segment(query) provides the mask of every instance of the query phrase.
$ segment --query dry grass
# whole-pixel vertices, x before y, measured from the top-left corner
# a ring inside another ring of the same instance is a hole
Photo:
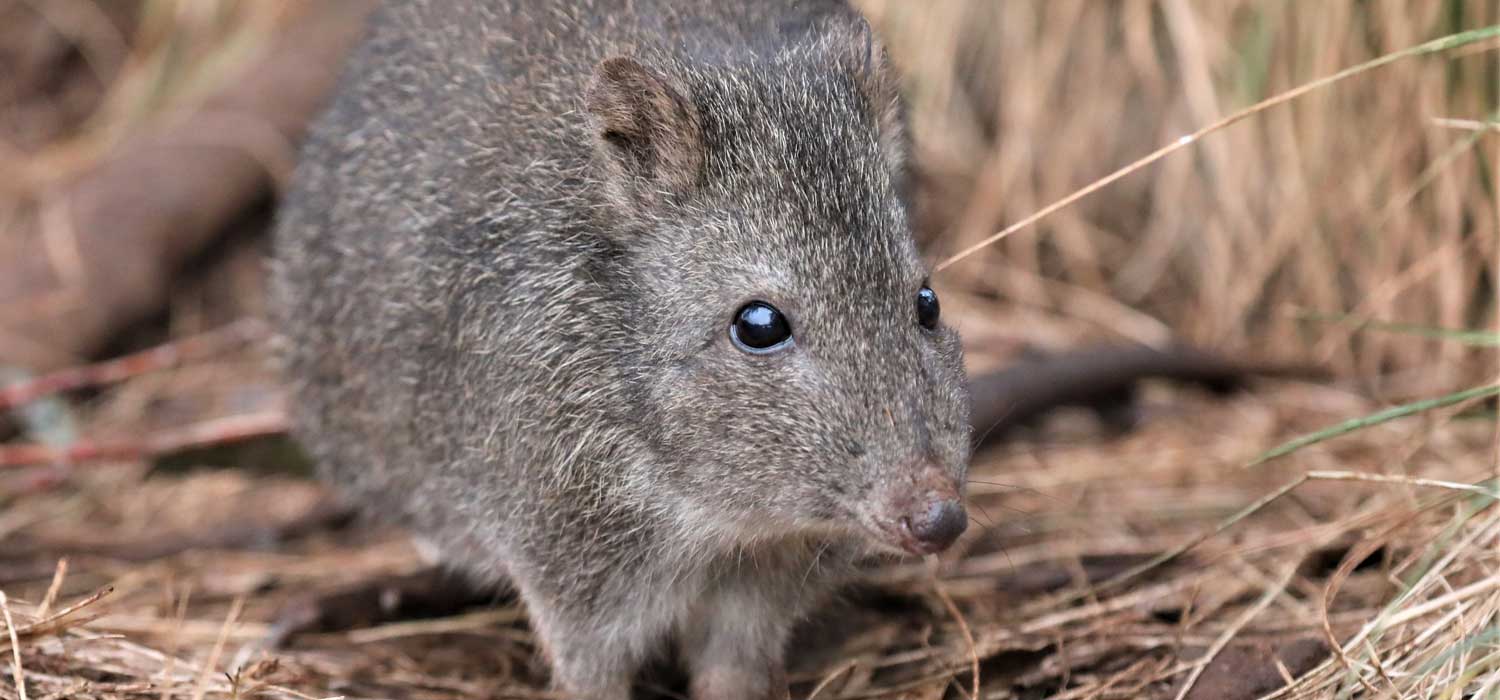
[[[1459,328],[1491,325],[1497,245],[1496,140],[1441,120],[1485,120],[1497,109],[1497,62],[1494,41],[1440,58],[1402,62],[1263,114],[1218,134],[1015,237],[954,270],[949,283],[1047,314],[1076,318],[1080,332],[1158,341],[1168,330],[1208,344],[1300,355],[1308,351],[1367,377],[1402,367],[1438,368],[1422,382],[1452,383],[1473,377],[1475,354],[1450,346],[1386,336],[1353,336],[1344,328],[1300,324],[1295,312],[1307,310]],[[938,249],[951,251],[977,240],[1157,148],[1265,97],[1435,37],[1500,22],[1500,8],[1486,1],[1269,3],[1253,1],[1010,2],[863,0],[891,36],[892,51],[915,69],[919,142],[938,189]]]
[[[940,564],[908,562],[875,573],[842,604],[811,622],[797,646],[794,697],[841,698],[1500,698],[1500,465],[1493,420],[1474,418],[1472,401],[1357,431],[1251,468],[1245,465],[1284,440],[1388,405],[1493,381],[1494,348],[1298,319],[1301,311],[1455,328],[1496,328],[1500,249],[1500,132],[1487,122],[1500,106],[1500,53],[1493,42],[1403,62],[1252,117],[1122,181],[944,272],[944,309],[964,330],[976,369],[999,363],[1018,343],[1052,347],[1101,336],[1156,342],[1173,335],[1253,355],[1326,359],[1344,375],[1340,385],[1277,384],[1226,401],[1166,390],[1147,392],[1145,428],[1113,440],[1073,413],[975,462],[970,488],[977,525]],[[400,532],[367,528],[316,530],[278,542],[246,540],[139,561],[122,553],[192,535],[295,522],[320,502],[317,487],[299,479],[235,469],[174,473],[136,462],[76,470],[0,470],[0,698],[545,697],[533,642],[513,602],[455,617],[312,635],[273,655],[257,650],[279,609],[302,596],[415,570],[418,559]],[[1500,23],[1500,7],[1488,0],[1273,2],[1160,0],[1031,2],[862,0],[913,74],[918,136],[932,189],[923,201],[933,259],[983,238],[1158,147],[1272,94],[1443,34]],[[99,84],[0,104],[0,233],[9,207],[39,201],[52,184],[102,158],[121,135],[188,103],[265,35],[287,3],[256,0],[143,0],[138,19],[110,25],[87,0],[11,0],[16,6],[45,7]],[[138,435],[275,404],[256,348],[169,371],[127,378],[75,412],[87,436]],[[173,319],[214,300],[222,291],[185,291]]]
[[[1240,678],[1275,677],[1274,655],[1299,677],[1300,697],[1337,697],[1340,690],[1399,688],[1405,697],[1434,697],[1493,684],[1500,674],[1490,637],[1500,621],[1500,513],[1471,486],[1489,475],[1487,421],[1461,420],[1390,424],[1253,469],[1242,467],[1269,443],[1371,406],[1345,391],[1290,384],[1228,402],[1168,392],[1149,399],[1158,415],[1145,429],[1120,440],[1100,440],[1087,426],[1061,421],[1038,443],[1022,443],[981,459],[973,472],[972,502],[979,524],[935,570],[917,561],[879,571],[847,604],[814,621],[796,653],[799,697],[820,684],[819,698],[960,696],[977,681],[983,697],[1174,698],[1194,675],[1202,698],[1251,697]],[[530,637],[513,603],[452,618],[313,635],[272,656],[256,651],[279,609],[304,595],[416,570],[419,559],[400,533],[381,530],[322,531],[263,549],[198,549],[143,563],[113,558],[142,541],[157,542],[223,528],[291,522],[318,503],[318,489],[300,480],[220,471],[146,477],[139,465],[77,472],[67,486],[12,501],[0,521],[9,542],[75,553],[50,615],[36,612],[53,584],[44,566],[4,584],[15,619],[31,698],[63,691],[106,698],[187,697],[201,685],[208,697],[249,697],[252,686],[274,697],[535,697],[541,688]],[[1144,572],[1137,566],[1190,542],[1197,546]],[[68,606],[106,586],[113,592],[75,611]],[[1286,488],[1315,469],[1344,469]],[[1327,639],[1340,643],[1343,656],[1321,655]]]

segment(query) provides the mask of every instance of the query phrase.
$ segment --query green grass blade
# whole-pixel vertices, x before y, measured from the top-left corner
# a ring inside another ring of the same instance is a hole
[[[1349,420],[1310,434],[1296,438],[1262,454],[1246,466],[1255,466],[1286,455],[1308,446],[1363,429],[1408,416],[1474,399],[1500,395],[1500,385],[1489,385],[1457,392],[1440,397],[1401,405],[1366,416]]]
[[[1478,331],[1425,326],[1404,323],[1380,321],[1343,314],[1327,314],[1312,312],[1298,313],[1299,320],[1332,323],[1346,323],[1358,326],[1360,330],[1372,330],[1390,332],[1441,340],[1448,340],[1472,346],[1487,347],[1500,347],[1500,332]]]

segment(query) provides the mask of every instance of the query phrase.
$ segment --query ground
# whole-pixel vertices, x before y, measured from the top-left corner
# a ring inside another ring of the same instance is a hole
[[[1453,614],[1494,608],[1497,521],[1454,490],[1403,483],[1310,481],[1236,522],[1234,516],[1311,470],[1362,466],[1371,474],[1400,459],[1414,468],[1395,479],[1428,475],[1459,482],[1483,479],[1491,423],[1475,420],[1393,424],[1251,468],[1244,465],[1279,441],[1366,408],[1365,401],[1344,389],[1296,382],[1265,382],[1230,398],[1156,386],[1144,396],[1142,428],[1121,437],[1103,432],[1087,414],[1065,414],[980,456],[970,476],[974,527],[941,562],[897,561],[847,591],[842,602],[806,625],[793,656],[796,697],[965,697],[976,683],[984,697],[1174,697],[1192,676],[1191,698],[1253,698],[1321,665],[1302,687],[1340,679],[1326,639],[1346,640],[1377,616],[1403,582],[1436,572],[1440,582],[1391,607],[1376,646],[1403,648],[1419,635],[1462,635]],[[506,597],[444,617],[396,621],[295,637],[284,650],[261,649],[279,615],[302,598],[420,570],[422,563],[404,533],[375,525],[328,520],[321,487],[302,478],[252,469],[215,469],[211,452],[192,465],[137,462],[79,468],[0,513],[0,581],[24,645],[20,660],[30,697],[235,696],[417,698],[538,697],[546,680],[521,609]],[[1175,559],[1147,568],[1152,561],[1196,542]],[[1429,544],[1446,560],[1433,565]]]

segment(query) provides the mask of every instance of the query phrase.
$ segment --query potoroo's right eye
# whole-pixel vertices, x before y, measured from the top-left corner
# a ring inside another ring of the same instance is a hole
[[[787,318],[775,307],[763,301],[751,301],[739,309],[730,328],[730,337],[739,349],[755,354],[764,354],[778,351],[790,346],[792,341],[792,332]]]

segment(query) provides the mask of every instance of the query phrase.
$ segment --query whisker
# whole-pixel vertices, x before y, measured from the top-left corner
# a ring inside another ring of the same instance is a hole
[[[1015,573],[1016,569],[1014,562],[1008,553],[1008,549],[1001,544],[997,544],[998,550],[1006,560],[1007,564],[1011,571],[1011,573]]]
[[[994,520],[982,504],[975,501],[970,504],[979,509],[980,512],[992,528],[996,527]]]
[[[1006,413],[995,419],[973,444],[977,447],[984,445],[990,438],[992,433],[998,428],[1007,422],[1014,410],[1014,407],[1007,409]]]
[[[965,482],[979,484],[1014,490],[1013,491],[1035,495],[1055,501],[1060,499],[1037,489],[1020,485],[974,479],[967,479]]]
[[[1036,511],[1031,511],[998,503],[993,503],[991,504],[1005,511],[1018,515],[1030,517],[1036,515]]]
[[[978,527],[979,533],[986,534],[995,530],[997,526],[993,524],[985,524],[972,515],[968,516],[968,518],[971,523]]]

